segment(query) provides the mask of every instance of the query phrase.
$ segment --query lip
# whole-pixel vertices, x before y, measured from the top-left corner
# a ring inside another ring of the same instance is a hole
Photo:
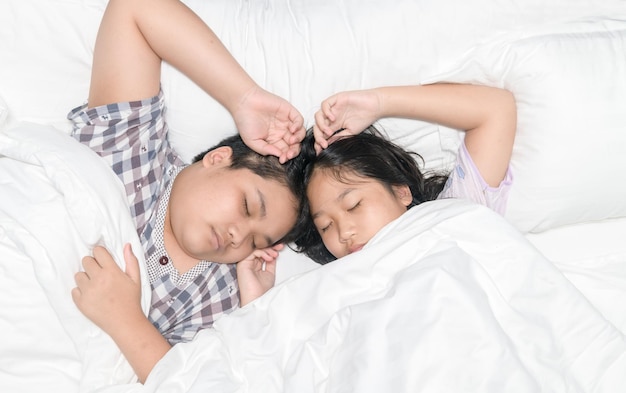
[[[215,230],[216,229],[212,229],[213,237],[214,248],[218,250],[221,249],[223,245],[223,241],[222,239]]]
[[[364,244],[359,245],[351,246],[349,249],[349,254],[351,254],[355,252],[360,251],[364,246]]]

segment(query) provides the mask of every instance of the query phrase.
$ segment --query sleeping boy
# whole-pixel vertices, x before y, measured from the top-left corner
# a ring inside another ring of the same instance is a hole
[[[96,41],[88,103],[70,111],[68,117],[74,124],[74,136],[104,158],[123,182],[144,251],[152,293],[151,307],[148,318],[142,312],[139,301],[140,291],[137,261],[129,245],[125,247],[126,272],[121,271],[105,248],[96,247],[92,255],[83,259],[84,272],[77,273],[73,299],[80,310],[112,337],[143,383],[156,362],[176,343],[189,340],[201,329],[211,326],[215,319],[265,292],[274,282],[275,260],[296,221],[301,204],[303,187],[299,184],[289,160],[299,153],[299,143],[305,135],[302,116],[292,105],[258,86],[240,66],[205,23],[179,0],[109,0]],[[164,101],[160,86],[161,61],[167,61],[187,75],[231,113],[240,133],[197,156],[191,165],[185,165],[168,143]]]

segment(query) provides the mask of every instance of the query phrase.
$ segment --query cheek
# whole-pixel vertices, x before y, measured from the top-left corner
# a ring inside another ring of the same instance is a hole
[[[329,252],[337,258],[344,256],[345,250],[343,246],[339,242],[337,234],[334,230],[329,230],[323,233],[319,232],[322,239],[324,245]]]

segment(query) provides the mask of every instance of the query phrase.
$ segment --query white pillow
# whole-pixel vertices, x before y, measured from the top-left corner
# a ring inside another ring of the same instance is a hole
[[[87,101],[94,44],[98,28],[107,0],[2,0],[0,4],[0,93],[11,110],[7,120],[7,128],[23,121],[52,125],[61,130],[69,132],[70,124],[66,117],[69,110]]]
[[[2,98],[0,95],[0,130],[2,130],[8,116],[9,111],[8,107],[6,103]]]
[[[233,54],[260,85],[290,100],[303,113],[307,126],[312,126],[313,116],[322,99],[340,90],[364,88],[388,84],[413,84],[451,67],[459,57],[473,46],[503,32],[522,29],[531,31],[544,24],[584,17],[593,18],[611,18],[624,6],[621,0],[557,0],[464,0],[443,2],[436,0],[392,0],[384,2],[372,0],[257,0],[183,0],[210,25]],[[87,99],[93,48],[98,26],[108,0],[2,0],[0,4],[0,91],[11,111],[7,119],[7,127],[22,121],[50,124],[64,131],[69,131],[67,112]],[[236,131],[232,120],[225,110],[180,73],[165,64],[162,82],[167,102],[172,144],[185,160]],[[402,121],[397,127],[385,127],[393,138],[421,153],[430,167],[447,167],[453,158],[459,138],[454,132],[421,122]]]
[[[475,48],[458,69],[433,79],[457,82],[466,82],[500,86],[512,91],[516,98],[518,110],[518,127],[511,164],[514,180],[506,215],[521,231],[538,232],[564,225],[626,216],[626,184],[623,180],[626,167],[626,19],[616,19],[602,25],[587,23],[570,24],[551,28],[552,34],[520,36],[515,39],[499,39],[496,43]]]
[[[623,9],[623,0],[604,0],[600,6],[597,0],[465,0],[449,1],[427,0],[342,0],[257,0],[185,0],[186,4],[207,22],[242,65],[261,86],[290,100],[303,113],[307,127],[313,125],[313,115],[323,99],[341,90],[368,88],[383,85],[399,85],[416,84],[424,79],[449,69],[472,47],[505,32],[520,30],[532,31],[543,25],[580,18],[612,18],[619,9]],[[168,119],[172,144],[185,160],[222,138],[235,132],[234,123],[226,111],[185,77],[166,64],[163,75],[163,86],[168,106]],[[453,131],[418,121],[396,121],[393,127],[385,127],[390,137],[422,154],[428,168],[448,168],[455,156],[460,137]]]

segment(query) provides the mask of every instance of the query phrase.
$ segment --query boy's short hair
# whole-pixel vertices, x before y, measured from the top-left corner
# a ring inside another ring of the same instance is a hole
[[[278,157],[270,155],[265,156],[256,152],[246,145],[238,133],[224,139],[214,146],[195,156],[192,161],[194,163],[201,161],[206,154],[211,151],[221,147],[230,147],[232,150],[230,169],[248,169],[257,175],[269,180],[273,180],[287,187],[292,194],[296,204],[297,216],[301,218],[301,210],[304,203],[305,194],[304,185],[304,178],[302,168],[302,163],[296,160],[290,160],[283,164],[280,163]],[[284,238],[280,239],[277,243],[288,243],[295,240],[295,233],[292,229]]]

